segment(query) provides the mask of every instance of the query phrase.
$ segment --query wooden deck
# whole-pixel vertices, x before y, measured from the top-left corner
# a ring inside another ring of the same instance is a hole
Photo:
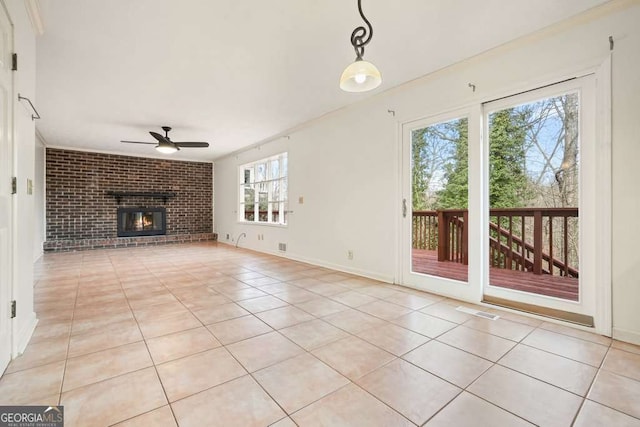
[[[553,276],[546,274],[538,275],[528,272],[501,269],[491,267],[490,272],[490,281],[491,285],[574,301],[578,300],[579,287],[577,278]],[[468,271],[467,266],[459,263],[448,261],[438,262],[437,257],[437,251],[412,249],[412,271],[461,281],[468,281]]]

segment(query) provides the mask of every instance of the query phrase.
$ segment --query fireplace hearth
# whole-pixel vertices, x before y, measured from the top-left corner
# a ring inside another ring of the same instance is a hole
[[[147,236],[158,235],[162,235],[166,234],[166,209],[163,207],[122,207],[117,209],[118,226],[117,233],[117,237]]]

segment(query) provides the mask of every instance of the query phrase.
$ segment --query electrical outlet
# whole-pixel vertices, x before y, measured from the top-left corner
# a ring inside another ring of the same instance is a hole
[[[352,250],[348,250],[347,255],[347,256],[349,260],[353,260],[353,255],[354,255]]]

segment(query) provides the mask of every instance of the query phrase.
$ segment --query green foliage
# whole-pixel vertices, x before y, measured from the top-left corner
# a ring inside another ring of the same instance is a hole
[[[452,167],[456,160],[456,147],[461,141],[460,129],[464,128],[464,141],[466,145],[467,119],[459,119],[448,122],[436,124],[414,131],[412,135],[412,157],[413,165],[412,172],[413,194],[413,210],[432,210],[438,208],[438,193],[442,190],[445,180],[444,174],[447,167]],[[464,121],[464,126],[459,124]]]
[[[526,153],[525,147],[526,141],[526,134],[530,112],[526,109],[518,110],[511,108],[492,113],[490,117],[490,136],[489,157],[490,161],[489,182],[489,199],[490,207],[496,208],[517,207],[522,206],[529,198],[527,194],[528,182],[525,165]]]
[[[454,153],[450,161],[444,165],[444,182],[446,183],[443,190],[439,191],[436,204],[437,209],[468,209],[468,120],[465,118],[445,123],[448,128],[448,134],[452,135],[451,143],[454,145]]]
[[[412,139],[412,160],[413,210],[436,209],[468,209],[468,120],[463,118],[429,126],[413,132]],[[490,117],[490,141],[489,156],[490,160],[489,183],[490,192],[489,199],[491,207],[514,207],[523,206],[530,196],[529,192],[530,184],[526,175],[526,153],[527,131],[532,110],[524,108],[510,108],[493,113]]]
[[[427,203],[425,197],[428,187],[429,176],[428,175],[428,159],[426,155],[426,147],[427,143],[425,139],[425,134],[428,128],[423,128],[412,133],[412,204],[413,210],[424,210],[428,209]]]

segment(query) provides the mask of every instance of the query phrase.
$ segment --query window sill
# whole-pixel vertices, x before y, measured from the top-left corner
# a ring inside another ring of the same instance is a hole
[[[256,226],[263,226],[279,228],[288,228],[288,224],[280,224],[263,222],[259,222],[241,221],[237,221],[237,224],[241,225]]]

